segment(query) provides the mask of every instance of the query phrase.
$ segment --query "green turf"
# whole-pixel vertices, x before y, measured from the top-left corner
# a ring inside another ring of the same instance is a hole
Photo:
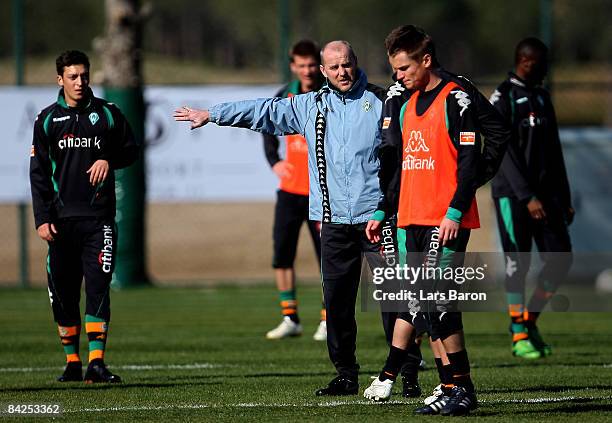
[[[272,287],[226,287],[199,289],[138,289],[112,293],[113,316],[106,359],[126,383],[119,386],[87,386],[75,383],[66,385],[53,382],[63,366],[63,357],[45,290],[0,290],[0,405],[4,408],[7,404],[60,403],[64,410],[61,417],[76,421],[322,421],[426,421],[442,417],[417,418],[410,415],[417,402],[395,395],[391,403],[381,405],[368,403],[360,396],[318,400],[312,393],[334,376],[324,344],[311,340],[319,315],[320,294],[316,287],[305,287],[297,290],[305,333],[301,338],[278,341],[264,340],[264,333],[279,322],[279,314],[276,295]],[[609,314],[548,314],[543,317],[541,327],[544,337],[554,348],[552,357],[537,361],[522,361],[511,356],[506,316],[501,313],[473,313],[464,316],[468,346],[481,405],[471,418],[499,422],[534,421],[609,421],[612,410],[612,326]],[[358,357],[362,367],[360,393],[383,364],[386,349],[379,315],[358,312]],[[427,370],[419,376],[423,388],[428,391],[438,382],[436,370]],[[431,368],[431,353],[424,347],[424,355]],[[130,366],[153,366],[148,369],[134,369]],[[87,351],[82,338],[81,351]],[[520,402],[532,399],[537,403]]]

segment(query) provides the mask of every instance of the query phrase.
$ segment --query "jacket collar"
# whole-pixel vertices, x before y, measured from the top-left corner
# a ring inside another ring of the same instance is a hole
[[[510,83],[517,86],[528,89],[532,89],[538,87],[539,83],[534,85],[521,78],[516,74],[513,72],[509,72],[508,75],[508,79]]]
[[[356,80],[352,87],[346,92],[341,92],[326,79],[325,87],[326,87],[339,98],[344,102],[346,98],[351,99],[359,98],[366,87],[368,82],[366,74],[358,67],[356,75]]]
[[[90,106],[92,102],[93,94],[92,90],[88,86],[86,95],[87,97],[87,101],[85,105],[81,107],[72,107],[68,106],[65,100],[64,89],[60,88],[58,95],[57,102],[58,105],[65,109],[71,109],[84,110],[90,107]]]

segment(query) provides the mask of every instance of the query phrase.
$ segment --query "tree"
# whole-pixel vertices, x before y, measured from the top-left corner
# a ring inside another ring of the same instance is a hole
[[[106,99],[117,104],[130,123],[136,137],[140,140],[144,141],[144,127],[145,111],[142,88],[142,29],[144,19],[148,13],[148,8],[141,8],[139,0],[106,0],[105,4],[106,24],[105,37],[95,41],[95,45],[101,56],[103,79]],[[116,220],[119,234],[116,267],[113,277],[113,285],[118,288],[149,283],[146,267],[145,242],[145,206],[145,182],[144,153],[135,164],[125,169],[116,171],[117,215]]]

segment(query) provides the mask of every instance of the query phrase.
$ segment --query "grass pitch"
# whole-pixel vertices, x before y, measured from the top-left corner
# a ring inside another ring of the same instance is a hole
[[[136,289],[112,293],[112,319],[106,359],[112,370],[124,379],[123,385],[60,384],[54,380],[61,372],[64,358],[45,290],[0,290],[0,405],[4,411],[9,404],[60,404],[63,410],[58,418],[73,421],[319,421],[431,421],[442,417],[416,418],[411,412],[420,402],[402,398],[398,392],[387,404],[374,404],[365,400],[361,394],[382,365],[387,353],[379,314],[358,312],[358,358],[362,367],[359,396],[320,399],[312,395],[315,389],[326,384],[334,375],[324,344],[311,339],[318,322],[320,291],[314,286],[299,287],[300,313],[305,331],[303,337],[278,341],[267,341],[263,335],[280,321],[277,299],[273,286],[176,289]],[[501,422],[532,421],[610,421],[612,409],[612,325],[609,314],[561,313],[543,315],[540,329],[554,349],[551,357],[536,361],[522,361],[510,355],[507,317],[502,313],[474,313],[463,316],[474,376],[481,407],[472,414],[472,419]],[[423,351],[430,368],[420,374],[420,382],[426,393],[438,383],[430,351],[426,346]],[[81,351],[86,353],[85,335],[81,337]]]

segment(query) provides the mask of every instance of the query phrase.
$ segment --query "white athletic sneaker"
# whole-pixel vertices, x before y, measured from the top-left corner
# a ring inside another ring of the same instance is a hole
[[[317,341],[326,341],[327,337],[327,330],[326,321],[322,320],[319,324],[313,336],[313,339]]]
[[[281,339],[287,337],[298,336],[302,334],[302,326],[299,324],[294,322],[287,316],[285,316],[280,324],[274,329],[267,332],[266,337],[268,339]]]
[[[371,400],[376,401],[386,401],[391,397],[394,381],[387,379],[381,382],[377,376],[368,388],[364,392],[364,397]]]
[[[432,395],[431,395],[426,398],[425,397],[424,403],[425,405],[429,405],[431,404],[440,398],[444,395],[444,393],[442,389],[442,384],[438,384],[433,390]]]

